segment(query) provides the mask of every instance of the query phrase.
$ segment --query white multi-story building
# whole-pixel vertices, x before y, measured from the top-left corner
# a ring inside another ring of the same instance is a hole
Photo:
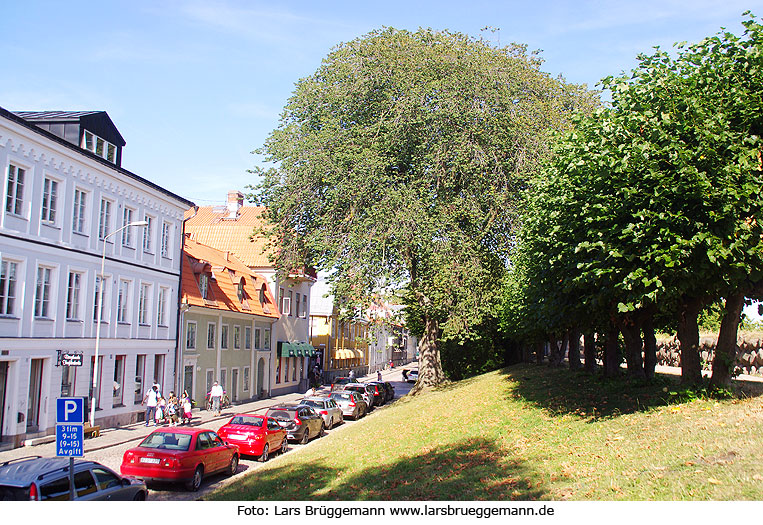
[[[141,420],[143,391],[155,381],[170,391],[174,382],[183,214],[192,203],[120,167],[124,141],[106,112],[10,112],[0,107],[0,164],[4,177],[0,225],[0,441],[18,446],[24,440],[55,432],[55,400],[59,397],[95,397],[95,423],[109,426]],[[106,253],[97,369],[95,355],[101,260]],[[61,355],[81,355],[82,366],[62,366]],[[146,221],[149,225],[123,228],[128,223]],[[94,367],[97,371],[96,389],[92,391]]]

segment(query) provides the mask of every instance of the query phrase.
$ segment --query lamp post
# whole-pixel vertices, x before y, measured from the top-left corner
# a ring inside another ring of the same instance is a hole
[[[105,256],[106,240],[110,237],[120,232],[129,227],[138,226],[144,227],[148,225],[148,221],[137,221],[131,222],[112,232],[103,237],[103,243],[99,290],[98,295],[96,337],[92,384],[91,389],[91,402],[89,420],[90,426],[94,426],[95,406],[95,400],[97,384],[100,335],[100,331],[102,318],[102,308],[104,280]]]

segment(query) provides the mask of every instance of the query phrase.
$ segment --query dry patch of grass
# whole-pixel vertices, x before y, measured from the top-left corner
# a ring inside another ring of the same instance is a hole
[[[676,388],[669,378],[633,385],[624,380],[608,381],[571,372],[530,365],[520,365],[456,383],[401,401],[315,443],[299,454],[288,455],[211,495],[208,499],[319,500],[501,500],[524,499],[620,500],[763,500],[763,401],[760,397],[719,401],[700,399],[677,404],[669,392]]]

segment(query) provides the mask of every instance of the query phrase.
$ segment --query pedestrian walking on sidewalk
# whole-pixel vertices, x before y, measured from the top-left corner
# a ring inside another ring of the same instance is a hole
[[[154,426],[156,424],[154,420],[157,405],[158,401],[158,390],[156,386],[152,386],[146,393],[143,400],[142,404],[146,404],[145,421],[146,421],[145,426],[149,426],[153,422]]]
[[[382,380],[382,375],[380,370],[377,370],[377,380],[381,382]]]
[[[222,388],[217,381],[215,381],[212,388],[209,393],[210,397],[212,401],[212,408],[215,413],[215,416],[219,416],[221,409],[221,403],[224,392]]]
[[[353,382],[355,379],[355,374],[354,369],[351,369],[349,372],[348,376],[351,382]]]

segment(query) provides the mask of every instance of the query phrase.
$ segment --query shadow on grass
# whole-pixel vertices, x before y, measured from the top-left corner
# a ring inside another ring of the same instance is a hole
[[[599,374],[592,375],[581,371],[574,371],[564,368],[549,368],[545,365],[525,364],[518,364],[500,371],[514,384],[509,393],[510,398],[520,398],[553,414],[573,414],[593,421],[638,412],[648,411],[658,407],[673,404],[680,401],[670,394],[680,388],[677,377],[666,374],[657,374],[653,380],[631,381],[624,375],[614,378],[606,378]]]
[[[431,449],[419,455],[405,457],[393,463],[386,463],[356,471],[345,471],[331,465],[329,460],[316,460],[258,471],[236,483],[207,496],[206,500],[330,500],[361,501],[365,500],[392,501],[429,500],[437,501],[460,500],[536,500],[544,494],[539,477],[524,465],[506,460],[504,451],[499,450],[492,442],[482,439],[470,439],[452,446]]]

